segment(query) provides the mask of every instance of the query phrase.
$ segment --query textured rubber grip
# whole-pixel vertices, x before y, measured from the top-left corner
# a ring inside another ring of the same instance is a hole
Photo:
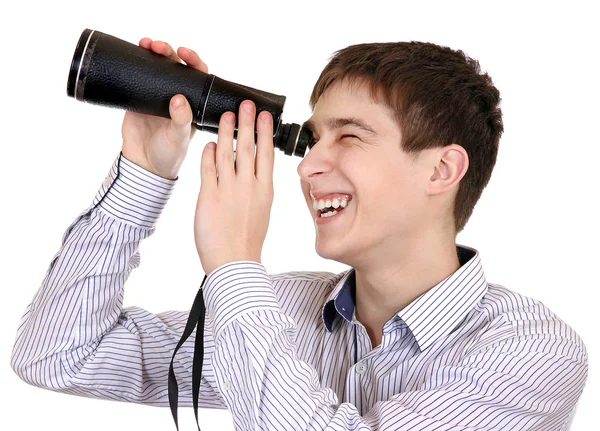
[[[74,90],[67,92],[73,97],[86,102],[169,118],[169,100],[176,94],[183,94],[188,100],[195,114],[197,114],[203,88],[208,75],[171,59],[117,38],[94,30],[84,44],[82,39],[86,38],[87,31],[82,34],[74,56],[68,83],[74,83]],[[194,118],[194,123],[199,119]],[[84,50],[79,47],[84,46]]]

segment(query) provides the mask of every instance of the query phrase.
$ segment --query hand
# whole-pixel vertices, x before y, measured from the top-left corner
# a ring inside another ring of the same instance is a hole
[[[122,129],[123,144],[122,149],[123,156],[139,166],[164,178],[176,179],[180,168],[187,154],[189,143],[196,129],[191,126],[192,117],[192,110],[186,98],[182,95],[174,95],[170,102],[169,110],[171,119],[167,119],[133,112],[127,112],[124,118]],[[169,44],[161,41],[153,41],[148,38],[144,38],[139,42],[140,46],[179,62],[184,62],[189,66],[208,74],[208,67],[194,51],[181,47],[175,52]]]
[[[256,124],[257,136],[256,147],[254,138],[255,106],[251,101],[245,101],[240,105],[236,153],[234,160],[233,139],[235,120],[235,115],[231,112],[224,113],[220,120],[217,144],[209,142],[204,149],[201,161],[201,186],[196,209],[194,230],[196,247],[203,269],[207,275],[220,266],[231,261],[248,260],[260,262],[262,248],[267,232],[273,198],[273,168],[274,160],[273,123],[271,114],[265,111],[260,113]]]

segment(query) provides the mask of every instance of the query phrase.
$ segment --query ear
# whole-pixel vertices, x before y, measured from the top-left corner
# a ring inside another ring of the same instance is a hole
[[[430,178],[427,189],[428,194],[433,195],[444,193],[452,189],[457,187],[460,181],[466,173],[469,165],[469,160],[465,149],[457,144],[451,144],[444,147],[437,148],[433,155],[433,173]]]

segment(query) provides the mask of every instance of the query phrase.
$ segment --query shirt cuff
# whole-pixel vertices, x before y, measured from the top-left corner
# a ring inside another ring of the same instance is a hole
[[[212,322],[215,342],[227,326],[242,315],[251,312],[269,310],[282,311],[274,292],[272,282],[263,265],[253,261],[238,261],[224,264],[213,271],[207,278],[203,293],[209,318]]]
[[[173,190],[177,180],[165,179],[144,169],[125,158],[121,153],[114,163],[108,175],[102,184],[93,202],[93,206],[113,217],[144,228],[153,229]]]

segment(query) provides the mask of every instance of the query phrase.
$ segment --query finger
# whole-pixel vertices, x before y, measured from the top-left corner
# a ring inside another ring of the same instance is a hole
[[[182,60],[189,66],[208,74],[208,66],[204,63],[196,52],[188,48],[182,47],[177,49],[177,53]]]
[[[238,119],[238,128],[236,150],[236,172],[239,177],[249,179],[254,178],[255,136],[254,138],[255,112],[255,106],[253,102],[249,100],[245,100],[240,105]]]
[[[235,124],[235,114],[232,112],[226,112],[221,116],[218,129],[218,133],[216,155],[216,162],[219,181],[227,181],[235,178],[233,145],[233,139]]]
[[[217,144],[214,142],[209,142],[205,147],[202,154],[201,163],[201,192],[204,190],[214,190],[217,186],[217,173],[215,161],[216,149]]]
[[[271,114],[267,111],[262,111],[258,117],[257,126],[256,171],[256,178],[263,184],[272,186],[273,182],[274,156],[273,129],[273,122]]]
[[[167,138],[170,143],[177,146],[186,145],[190,139],[191,131],[192,113],[191,108],[186,98],[182,95],[176,95],[171,98],[169,109],[171,120],[167,128]]]
[[[152,41],[152,39],[145,37],[140,40],[139,45],[140,46],[146,49],[151,49]]]
[[[153,52],[157,53],[172,59],[173,60],[178,62],[182,62],[182,60],[177,54],[173,48],[167,43],[162,41],[152,41],[151,48]]]

